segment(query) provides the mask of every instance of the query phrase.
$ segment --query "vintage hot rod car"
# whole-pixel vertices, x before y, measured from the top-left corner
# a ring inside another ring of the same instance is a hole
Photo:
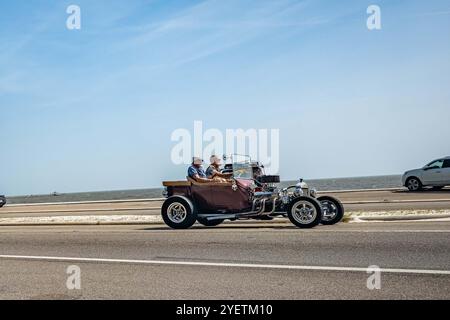
[[[293,224],[300,228],[311,228],[319,224],[335,224],[343,219],[344,207],[338,199],[327,196],[317,197],[316,189],[310,189],[302,179],[295,185],[280,189],[276,186],[280,181],[280,177],[264,175],[264,167],[257,162],[246,161],[227,164],[224,170],[234,173],[230,182],[198,182],[188,177],[186,181],[163,181],[164,193],[166,199],[162,206],[161,212],[164,222],[170,227],[176,229],[190,228],[197,221],[204,226],[217,226],[225,220],[252,219],[270,220],[277,216],[287,216]]]

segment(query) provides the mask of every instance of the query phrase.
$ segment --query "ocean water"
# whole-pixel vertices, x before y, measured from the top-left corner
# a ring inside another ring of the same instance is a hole
[[[59,202],[84,201],[103,200],[139,199],[150,198],[158,198],[162,197],[163,188],[150,188],[148,189],[109,191],[72,193],[63,193],[55,195],[35,195],[8,197],[7,199],[9,204],[18,203],[36,203]],[[386,176],[356,177],[349,178],[317,179],[305,180],[310,186],[322,191],[337,190],[362,189],[373,189],[384,188],[401,187],[401,175],[388,175]],[[297,181],[283,181],[280,186],[294,185]]]

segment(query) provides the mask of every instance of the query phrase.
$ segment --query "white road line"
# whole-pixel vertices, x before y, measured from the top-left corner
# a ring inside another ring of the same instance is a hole
[[[81,262],[114,263],[133,264],[156,265],[169,265],[194,266],[244,268],[273,269],[296,270],[323,271],[338,271],[361,272],[367,273],[369,268],[355,267],[344,267],[322,266],[283,265],[267,264],[230,263],[205,262],[185,261],[144,260],[116,259],[88,258],[64,257],[38,256],[1,255],[0,254],[0,259],[29,260],[67,262]],[[379,268],[382,273],[413,274],[448,275],[450,275],[450,270],[435,270],[413,269]]]
[[[450,230],[441,230],[437,229],[423,230],[413,230],[409,229],[401,230],[354,230],[349,229],[343,230],[338,230],[324,229],[320,230],[316,229],[307,229],[303,230],[293,229],[287,229],[282,231],[283,233],[298,234],[298,235],[307,234],[308,238],[311,234],[324,233],[394,233],[450,233]],[[274,230],[272,226],[262,226],[258,228],[253,228],[250,226],[244,226],[240,225],[233,226],[229,225],[227,226],[221,227],[213,229],[205,229],[201,228],[185,230],[173,230],[169,229],[165,230],[159,230],[157,231],[166,234],[190,234],[194,231],[195,232],[218,234],[218,233],[229,234],[229,230],[237,230],[238,228],[243,229],[248,228],[244,231],[247,233],[251,232],[255,233],[259,233],[263,232],[268,233],[276,233],[280,230]]]
[[[62,205],[66,205],[89,204],[94,204],[123,203],[146,202],[154,202],[163,201],[167,199],[165,198],[146,198],[142,199],[130,199],[108,200],[103,200],[81,201],[58,202],[36,203],[22,203],[6,204],[5,207],[36,206],[43,206]]]
[[[450,233],[450,230],[299,230],[283,230],[282,233],[293,233],[298,235],[305,234],[309,237],[315,234],[322,233],[327,233],[325,234],[334,233],[375,233]],[[173,231],[169,229],[167,230],[159,230],[157,231],[166,234],[174,234],[178,235],[182,233],[185,234],[191,234],[194,230],[203,233],[216,234],[220,233],[225,234],[229,234],[229,230],[232,229],[223,227],[220,229],[192,229],[186,232],[185,230],[179,230]],[[269,233],[275,233],[279,230],[274,230],[269,227],[262,227],[257,229],[251,230],[245,230],[246,233],[252,232],[255,233],[262,233],[260,232]],[[148,228],[153,232],[155,231]],[[243,230],[246,227],[242,227]],[[146,229],[145,232],[149,232]]]
[[[305,232],[318,233],[450,233],[450,230],[441,230],[437,229],[433,230],[433,229],[428,230],[424,229],[420,230],[418,229],[416,230],[407,229],[403,230],[315,230],[307,231]]]
[[[47,214],[54,213],[68,213],[91,212],[105,212],[128,211],[139,211],[156,210],[160,210],[162,207],[140,207],[136,208],[98,208],[94,209],[90,208],[80,209],[62,209],[40,210],[28,210],[24,211],[8,210],[4,210],[0,213],[5,214],[36,214],[49,213]]]
[[[342,201],[342,204],[346,205],[351,204],[390,204],[417,203],[435,203],[446,202],[450,202],[450,199],[446,198],[442,198],[444,199],[402,199],[380,200],[375,200],[353,201]]]

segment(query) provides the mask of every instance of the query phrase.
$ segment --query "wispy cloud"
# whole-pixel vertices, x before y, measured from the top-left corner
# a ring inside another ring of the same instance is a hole
[[[48,75],[48,82],[30,83],[26,86],[28,91],[38,95],[42,94],[42,86],[61,85],[57,79],[63,80],[66,86],[70,84],[77,86],[79,94],[69,100],[61,93],[58,99],[61,104],[80,103],[84,101],[90,101],[103,92],[107,92],[126,79],[138,79],[144,76],[148,78],[168,69],[172,71],[177,68],[244,45],[257,38],[263,44],[266,38],[275,39],[280,35],[285,36],[304,29],[328,23],[330,17],[325,18],[319,15],[307,13],[313,3],[309,0],[281,0],[277,1],[257,0],[206,0],[186,8],[176,7],[175,11],[154,17],[157,21],[141,24],[133,24],[135,16],[143,4],[134,4],[129,8],[117,11],[118,7],[108,8],[108,12],[101,13],[94,24],[83,25],[81,32],[83,43],[89,50],[81,51],[79,42],[65,41],[59,38],[45,40],[48,45],[59,52],[79,52],[85,60],[92,61],[100,55],[107,59],[98,59],[95,65],[79,65],[75,72],[86,75],[86,82],[80,82],[66,78],[55,68],[44,73]],[[33,33],[16,42],[16,47],[8,52],[9,56],[23,49],[48,26],[44,25]],[[3,90],[15,90],[26,83],[17,75],[3,74],[4,83]],[[112,39],[104,39],[102,32],[116,36]],[[53,93],[43,90],[53,99]],[[87,12],[97,12],[93,7]],[[113,14],[109,16],[109,10],[114,10]],[[119,21],[131,21],[124,24]]]
[[[173,42],[177,42],[177,53],[165,56],[159,63],[171,67],[178,66],[201,59],[245,43],[259,37],[276,32],[283,28],[289,28],[290,32],[326,23],[330,20],[319,17],[302,17],[301,13],[309,5],[310,1],[295,1],[291,0],[273,1],[242,1],[232,0],[226,1],[208,0],[183,10],[157,23],[140,26],[139,31],[132,39],[121,44],[118,50],[146,50],[146,48],[170,48]]]
[[[450,14],[450,10],[445,10],[447,11],[443,10],[445,11],[438,11],[422,13],[417,15],[418,16],[435,16],[444,15],[448,15]]]

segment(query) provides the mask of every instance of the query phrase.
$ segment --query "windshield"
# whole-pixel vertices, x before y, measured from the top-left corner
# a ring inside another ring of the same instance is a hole
[[[252,166],[250,162],[233,162],[233,174],[234,178],[247,179],[253,179],[253,170]]]
[[[431,168],[435,167],[438,168],[442,168],[444,161],[444,160],[440,159],[442,160],[437,160],[432,162],[425,166],[425,168]]]

